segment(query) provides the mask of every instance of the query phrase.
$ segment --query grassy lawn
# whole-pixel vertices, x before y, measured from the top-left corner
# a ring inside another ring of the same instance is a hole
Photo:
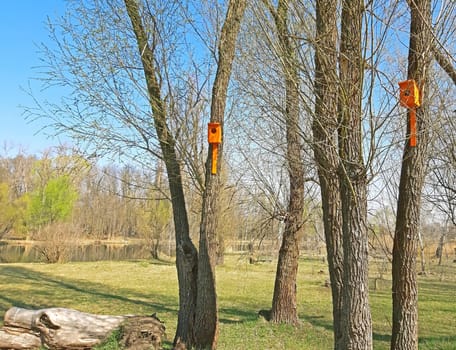
[[[64,307],[92,313],[107,314],[150,314],[155,312],[166,323],[168,340],[164,347],[169,349],[176,326],[178,301],[176,270],[173,263],[140,261],[124,262],[102,262],[55,264],[0,264],[0,311],[2,315],[11,305],[35,309],[49,307]],[[257,317],[258,310],[270,308],[275,272],[275,262],[252,265],[238,256],[227,256],[225,265],[218,267],[217,274],[220,326],[219,349],[319,349],[332,349],[331,290],[323,285],[328,276],[326,264],[320,259],[301,258],[298,285],[299,299],[299,312],[302,323],[299,327],[272,325]],[[456,349],[456,264],[449,262],[446,266],[429,268],[432,274],[419,278],[419,295],[420,349]],[[389,349],[389,337],[391,326],[391,292],[390,281],[380,279],[375,290],[371,290],[370,297],[374,327],[374,349]],[[371,274],[375,276],[375,268],[371,268]]]

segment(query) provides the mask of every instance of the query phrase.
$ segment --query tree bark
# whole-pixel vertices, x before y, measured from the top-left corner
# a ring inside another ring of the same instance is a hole
[[[223,144],[219,144],[218,149],[217,174],[212,174],[212,145],[210,145],[206,164],[206,175],[200,230],[198,265],[198,290],[196,304],[194,337],[195,335],[195,348],[200,349],[215,349],[217,345],[218,331],[218,321],[215,270],[217,255],[217,227],[220,210],[219,209],[220,174],[222,161]],[[235,52],[237,37],[240,29],[240,25],[246,6],[246,0],[229,0],[225,21],[222,28],[218,53],[218,65],[212,92],[211,115],[210,120],[221,124],[223,129],[227,93]]]
[[[342,304],[343,270],[342,227],[340,191],[337,173],[339,161],[337,147],[337,80],[337,0],[317,0],[316,5],[315,71],[315,109],[312,128],[313,132],[313,143],[314,157],[317,164],[320,186],[326,247],[332,295],[334,339],[334,349],[342,349]]]
[[[193,328],[197,291],[197,251],[190,237],[188,220],[180,167],[177,157],[175,146],[175,140],[167,124],[167,117],[164,102],[162,98],[155,64],[154,51],[147,39],[147,35],[142,22],[139,8],[136,0],[125,0],[125,5],[135,34],[142,63],[155,127],[167,172],[172,204],[176,244],[176,265],[178,274],[179,292],[179,303],[178,322],[174,342],[186,343],[190,348],[193,343]]]
[[[431,23],[431,0],[415,0],[409,2],[411,12],[410,41],[408,61],[408,79],[414,79],[421,91],[421,107],[416,109],[417,125],[417,147],[411,147],[407,138],[405,142],[399,188],[399,194],[397,208],[396,225],[393,248],[392,277],[393,320],[391,346],[392,350],[401,350],[418,349],[418,314],[417,303],[418,299],[417,284],[416,259],[418,243],[418,233],[420,221],[420,209],[422,188],[426,172],[427,147],[429,142],[428,127],[430,122],[427,108],[427,100],[428,74],[431,60],[432,40],[430,33]],[[407,135],[411,132],[408,126]]]
[[[289,5],[287,0],[279,0],[276,9],[268,0],[263,0],[274,19],[278,40],[278,47],[277,54],[281,63],[285,85],[285,110],[284,115],[286,134],[287,151],[286,156],[289,178],[289,200],[283,236],[279,252],[270,319],[272,322],[279,323],[298,324],[299,320],[297,310],[297,286],[296,282],[298,269],[299,249],[299,234],[301,230],[304,205],[304,169],[301,151],[301,143],[299,123],[299,86],[297,56],[296,50],[291,39],[288,26]]]
[[[341,347],[345,349],[372,349],[372,326],[368,295],[368,246],[367,223],[367,180],[366,171],[363,160],[362,139],[362,111],[361,107],[364,65],[362,54],[362,28],[363,0],[343,0],[342,5],[341,39],[339,57],[340,87],[338,95],[339,107],[339,147],[340,165],[339,172],[342,213],[343,247],[344,257],[342,314],[343,334]]]

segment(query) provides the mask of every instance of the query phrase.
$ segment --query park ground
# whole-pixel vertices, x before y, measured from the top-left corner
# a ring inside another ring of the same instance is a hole
[[[178,305],[177,277],[173,261],[156,261],[138,260],[134,261],[113,261],[55,264],[32,263],[0,264],[0,311],[2,315],[11,305],[34,309],[50,307],[64,307],[92,313],[121,315],[126,314],[148,315],[154,313],[167,325],[167,341],[164,345],[165,350],[170,348],[176,325]],[[275,261],[249,265],[247,255],[228,255],[223,266],[217,267],[217,286],[219,301],[220,333],[218,349],[246,350],[255,349],[319,350],[332,348],[331,292],[327,284],[328,278],[327,266],[323,257],[301,257],[300,262],[298,283],[300,326],[271,325],[258,315],[258,310],[270,308],[276,267]],[[427,276],[419,275],[419,321],[420,349],[431,350],[439,349],[444,350],[456,349],[456,263],[447,258],[440,267],[431,262],[427,264]],[[385,264],[373,261],[370,268],[370,303],[372,308],[374,349],[388,349],[391,329],[391,285],[390,274]]]

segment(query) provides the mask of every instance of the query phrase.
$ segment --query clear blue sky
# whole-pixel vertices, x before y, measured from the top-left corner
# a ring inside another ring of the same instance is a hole
[[[29,79],[37,74],[32,69],[39,64],[37,53],[37,45],[41,43],[50,44],[48,37],[45,23],[48,16],[53,19],[65,12],[65,0],[15,0],[13,1],[1,1],[0,22],[0,41],[1,45],[0,66],[0,156],[2,156],[4,144],[12,145],[16,149],[22,146],[28,154],[39,153],[49,147],[59,144],[59,140],[47,138],[44,134],[39,132],[43,125],[35,122],[24,121],[22,105],[32,105],[31,99],[21,88],[27,88]]]

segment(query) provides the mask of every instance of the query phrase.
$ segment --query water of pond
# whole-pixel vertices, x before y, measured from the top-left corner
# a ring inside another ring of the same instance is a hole
[[[98,244],[90,244],[69,246],[65,246],[60,252],[63,261],[88,261],[111,260],[119,260],[146,259],[151,258],[150,248],[142,244],[107,244],[102,243]],[[21,244],[5,242],[0,242],[0,263],[31,262],[46,262],[48,259],[44,253],[45,251],[43,246],[38,244]],[[56,254],[53,251],[48,249],[47,254]]]

